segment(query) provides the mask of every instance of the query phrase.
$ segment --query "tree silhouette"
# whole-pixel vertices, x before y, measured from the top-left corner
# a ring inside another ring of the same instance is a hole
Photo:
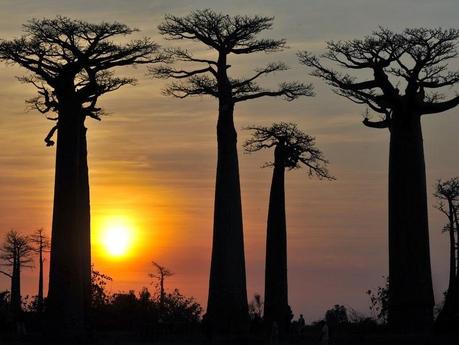
[[[116,22],[110,23],[93,24],[64,17],[57,17],[53,19],[33,19],[23,26],[25,34],[20,38],[0,42],[0,60],[17,64],[29,70],[32,75],[21,78],[22,81],[34,85],[38,91],[38,96],[28,101],[31,106],[56,123],[44,140],[48,146],[54,145],[53,136],[57,130],[57,144],[49,287],[47,305],[54,328],[63,335],[70,336],[84,333],[85,315],[89,305],[91,284],[90,241],[90,215],[86,133],[85,122],[86,118],[101,119],[102,109],[97,106],[98,98],[104,94],[135,83],[134,79],[116,77],[111,70],[121,66],[153,63],[162,61],[161,55],[157,55],[158,46],[147,38],[132,41],[122,44],[114,43],[113,38],[128,36],[137,30]],[[48,115],[52,111],[56,116]]]
[[[443,231],[449,233],[450,255],[450,263],[449,282],[443,307],[436,320],[437,326],[441,328],[448,328],[452,330],[457,324],[459,320],[459,285],[458,262],[459,258],[458,254],[459,246],[459,222],[458,218],[459,208],[459,178],[455,177],[446,181],[439,180],[436,185],[436,189],[434,195],[438,200],[437,209],[445,215],[448,219],[448,223],[444,226]]]
[[[234,108],[237,103],[263,97],[281,97],[290,101],[300,96],[312,96],[312,87],[298,82],[282,82],[276,90],[266,89],[258,84],[258,79],[276,72],[287,70],[287,66],[281,62],[271,63],[255,70],[254,74],[245,78],[230,77],[228,72],[231,67],[229,57],[233,55],[244,55],[262,52],[269,53],[279,51],[285,48],[285,40],[259,39],[255,36],[272,27],[273,18],[257,16],[230,16],[207,9],[192,12],[188,16],[181,17],[166,15],[165,20],[158,28],[161,34],[167,39],[180,41],[187,40],[201,43],[215,54],[215,58],[194,56],[190,51],[181,48],[167,49],[171,63],[152,69],[153,75],[160,78],[177,79],[164,90],[165,95],[181,98],[192,96],[209,95],[218,99],[218,110],[217,133],[218,150],[214,215],[213,241],[208,303],[206,318],[213,329],[218,332],[243,330],[247,328],[248,315],[242,217],[237,145],[237,136],[233,119]],[[192,67],[174,67],[171,62],[179,62]]]
[[[315,139],[298,129],[296,124],[290,123],[275,123],[271,127],[255,126],[247,128],[253,132],[253,136],[244,143],[245,152],[251,153],[267,149],[274,148],[274,161],[264,165],[274,167],[270,193],[267,228],[265,275],[264,320],[269,330],[275,322],[279,328],[280,336],[286,336],[291,318],[291,311],[288,302],[287,255],[287,244],[285,198],[285,169],[290,170],[306,166],[309,176],[315,176],[321,179],[332,179],[326,167],[327,163],[321,152],[315,145]]]
[[[427,29],[423,28],[407,29],[399,34],[383,28],[370,35],[360,40],[329,42],[321,60],[307,52],[299,53],[300,62],[313,69],[312,75],[323,79],[339,94],[358,104],[363,104],[382,117],[378,120],[371,120],[367,112],[363,125],[372,128],[388,128],[390,133],[389,176],[389,268],[390,290],[389,324],[394,328],[425,329],[432,325],[434,302],[432,284],[429,248],[426,181],[421,122],[422,115],[437,114],[453,108],[459,104],[459,95],[444,101],[440,91],[445,87],[450,87],[459,82],[459,72],[448,72],[446,63],[457,56],[456,44],[459,37],[459,30]],[[358,81],[357,77],[337,71],[323,64],[325,59],[346,70],[358,72],[363,81]]]
[[[3,243],[0,248],[0,260],[2,261],[1,265],[10,268],[10,272],[0,271],[3,274],[7,276],[11,279],[10,306],[11,313],[16,316],[22,311],[21,302],[21,282],[20,278],[21,274],[21,269],[24,267],[31,267],[30,265],[32,261],[31,254],[32,256],[32,249],[29,238],[26,236],[22,235],[14,230],[10,230],[6,235]]]
[[[149,277],[158,280],[159,287],[160,293],[160,307],[162,308],[164,307],[165,293],[164,282],[166,278],[172,276],[173,274],[169,269],[164,266],[161,265],[154,261],[151,262],[156,270],[156,273],[149,273]]]
[[[37,302],[37,310],[39,313],[43,312],[44,301],[43,288],[43,272],[44,256],[43,258],[44,253],[49,252],[50,246],[50,242],[48,237],[44,233],[43,228],[36,230],[34,234],[29,237],[34,253],[38,253],[39,259],[39,278],[37,299],[36,304]]]

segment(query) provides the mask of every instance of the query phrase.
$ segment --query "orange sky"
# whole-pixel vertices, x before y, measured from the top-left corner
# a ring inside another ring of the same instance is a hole
[[[230,5],[214,5],[209,1],[129,1],[114,0],[92,1],[40,1],[40,6],[34,2],[2,0],[0,4],[0,38],[10,38],[19,34],[21,23],[32,17],[67,15],[91,21],[119,21],[142,29],[138,36],[148,35],[164,46],[173,45],[159,38],[155,28],[166,12],[181,15],[193,8],[212,7],[235,14],[242,7],[249,14],[276,15],[272,38],[286,37],[291,49],[281,53],[234,59],[230,63],[238,75],[271,61],[284,60],[293,67],[289,72],[276,74],[267,84],[286,79],[314,82],[318,96],[289,103],[271,98],[237,105],[235,117],[240,143],[248,136],[241,128],[250,124],[268,125],[275,121],[296,121],[300,128],[317,138],[317,143],[331,163],[330,170],[337,180],[329,182],[308,179],[305,170],[287,173],[287,215],[289,250],[289,280],[290,302],[295,313],[304,313],[308,320],[317,319],[333,304],[344,304],[368,314],[366,290],[382,284],[387,271],[387,208],[386,203],[388,132],[363,128],[360,122],[364,109],[336,96],[320,81],[307,76],[305,68],[296,63],[295,52],[300,49],[320,50],[325,40],[357,38],[369,33],[379,24],[395,29],[419,25],[455,27],[459,13],[459,3],[453,0],[429,1],[390,0],[383,6],[377,1],[350,0],[344,5],[338,0],[314,1],[288,1],[284,6],[275,1],[234,2]],[[113,277],[110,288],[113,292],[149,286],[151,259],[169,267],[175,274],[167,283],[168,288],[176,287],[205,305],[210,258],[216,151],[216,101],[206,98],[179,100],[163,97],[160,92],[164,82],[147,78],[143,67],[119,70],[120,75],[136,76],[140,83],[101,98],[101,104],[109,114],[101,123],[88,121],[89,156],[93,234],[93,259],[96,269]],[[23,74],[17,67],[0,65],[0,230],[0,236],[12,228],[25,232],[41,227],[50,232],[55,148],[46,148],[43,140],[52,124],[36,112],[26,111],[24,100],[34,95],[34,90],[17,82],[14,76]],[[272,152],[244,156],[240,149],[240,160],[249,299],[256,292],[263,293],[265,230],[271,169],[259,169]],[[429,193],[436,179],[459,175],[459,160],[457,155],[459,120],[456,111],[423,119]],[[103,220],[112,217],[127,217],[136,233],[136,240],[128,256],[116,259],[107,256],[98,242]],[[438,211],[430,207],[431,244],[433,275],[437,299],[446,287],[448,268],[448,239],[439,232],[444,221]],[[37,270],[26,270],[24,274],[23,294],[35,294]],[[0,276],[0,290],[9,288],[8,281]]]

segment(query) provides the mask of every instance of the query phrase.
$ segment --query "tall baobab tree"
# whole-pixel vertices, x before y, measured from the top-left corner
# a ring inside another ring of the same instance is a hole
[[[32,248],[28,237],[19,233],[14,230],[10,230],[6,235],[3,243],[0,248],[0,259],[2,263],[0,265],[5,266],[10,268],[10,272],[0,271],[3,274],[7,276],[11,279],[10,306],[13,315],[16,315],[22,311],[21,302],[21,269],[25,267],[31,267],[30,265],[32,261],[31,254],[32,256]]]
[[[116,43],[114,39],[132,34],[137,30],[116,22],[95,24],[63,17],[57,17],[53,19],[33,19],[23,26],[24,34],[21,38],[0,41],[0,60],[17,64],[32,73],[21,80],[38,88],[38,96],[28,101],[34,108],[56,123],[44,140],[48,146],[54,145],[53,136],[57,130],[56,164],[52,232],[49,288],[47,308],[54,330],[70,336],[84,333],[85,315],[89,305],[91,280],[90,245],[90,212],[86,133],[85,120],[89,118],[101,120],[102,109],[96,105],[99,97],[127,85],[135,84],[135,79],[117,77],[113,74],[112,69],[123,66],[154,63],[163,60],[158,53],[158,45],[147,38],[131,41],[127,43]]]
[[[438,200],[437,209],[443,213],[448,219],[448,223],[444,226],[443,231],[448,233],[449,237],[450,251],[450,263],[449,282],[443,307],[436,320],[436,324],[441,328],[446,328],[453,329],[457,326],[459,311],[459,276],[458,272],[459,262],[459,222],[458,218],[459,214],[459,178],[455,177],[446,181],[439,180],[436,185],[436,189],[434,195]]]
[[[459,36],[459,30],[427,29],[423,28],[407,29],[400,34],[381,28],[371,35],[361,39],[328,43],[326,52],[319,58],[307,52],[299,53],[300,62],[313,69],[312,75],[324,80],[340,95],[358,104],[362,104],[380,115],[381,119],[373,120],[368,114],[363,121],[364,126],[379,129],[388,129],[390,133],[389,176],[389,277],[390,283],[389,324],[395,329],[423,330],[432,326],[434,301],[432,285],[429,245],[425,165],[421,121],[422,115],[439,114],[459,105],[459,95],[442,101],[441,88],[453,86],[459,82],[459,72],[448,72],[447,62],[458,55],[456,47]],[[358,77],[338,71],[323,64],[327,60],[345,70],[360,72]]]
[[[264,320],[269,331],[274,322],[278,325],[280,333],[283,336],[287,334],[291,316],[291,311],[288,302],[287,255],[287,240],[285,198],[285,170],[299,169],[303,166],[307,168],[309,176],[315,176],[321,179],[332,179],[326,167],[327,163],[321,152],[315,145],[315,139],[298,129],[296,124],[290,123],[276,123],[269,127],[258,126],[248,127],[253,135],[244,144],[245,151],[249,153],[274,148],[274,160],[265,164],[265,167],[273,167],[273,173],[270,193],[267,228],[265,275]]]
[[[43,312],[44,301],[43,286],[43,278],[44,254],[49,252],[50,246],[50,242],[48,236],[45,234],[43,228],[36,230],[34,234],[29,237],[32,247],[34,252],[38,254],[39,265],[39,269],[38,290],[36,304],[37,310],[39,313]]]
[[[212,254],[208,302],[206,318],[214,331],[220,332],[244,330],[247,326],[248,318],[248,306],[247,299],[240,186],[237,147],[237,136],[233,119],[235,104],[245,101],[265,97],[281,97],[290,101],[302,96],[312,96],[312,87],[298,82],[282,82],[275,91],[258,85],[259,78],[288,69],[283,62],[271,63],[255,70],[254,74],[248,77],[238,78],[230,77],[229,72],[231,66],[229,56],[253,54],[258,52],[271,53],[285,49],[285,40],[257,39],[258,34],[272,27],[273,18],[257,16],[230,16],[206,9],[193,12],[187,16],[181,17],[166,14],[165,21],[157,28],[166,39],[182,41],[186,40],[200,43],[212,51],[213,57],[195,57],[190,51],[179,48],[167,50],[172,61],[189,64],[190,68],[182,67],[175,67],[169,64],[151,70],[155,77],[177,79],[164,90],[165,95],[181,98],[192,96],[210,95],[218,100],[217,140],[218,146]]]
[[[165,290],[164,285],[165,279],[173,275],[173,272],[171,271],[166,267],[161,265],[154,261],[152,261],[152,263],[157,272],[153,273],[149,273],[149,277],[158,280],[159,289],[160,293],[160,307],[163,308],[164,306],[165,294]]]

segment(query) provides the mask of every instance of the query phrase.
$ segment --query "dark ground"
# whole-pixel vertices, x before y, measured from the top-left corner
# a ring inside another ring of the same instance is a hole
[[[406,335],[380,334],[340,334],[331,339],[330,345],[459,345],[459,335]],[[80,344],[103,345],[145,345],[149,344],[153,345],[215,345],[219,344],[224,345],[234,344],[241,345],[271,345],[271,342],[265,342],[259,337],[254,337],[244,340],[221,340],[211,343],[202,336],[184,337],[177,337],[169,336],[162,339],[139,340],[137,336],[127,333],[112,333],[99,334],[93,342],[80,343]],[[21,340],[15,340],[10,336],[0,333],[0,345],[46,345],[50,342],[37,340],[37,336],[29,335]],[[279,345],[317,345],[319,341],[317,334],[306,334],[302,337],[296,337],[287,342],[280,342]]]

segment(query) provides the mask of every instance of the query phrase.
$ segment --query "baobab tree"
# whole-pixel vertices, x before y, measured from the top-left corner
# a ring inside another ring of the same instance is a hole
[[[149,277],[158,281],[159,290],[160,294],[160,307],[163,308],[164,306],[165,294],[165,290],[164,285],[165,279],[173,275],[172,271],[171,271],[166,267],[161,265],[154,261],[152,261],[152,263],[156,271],[157,272],[151,273],[149,273]]]
[[[10,311],[16,316],[22,311],[21,300],[21,269],[27,267],[31,267],[32,257],[32,248],[30,245],[30,241],[28,237],[19,233],[14,230],[10,230],[5,236],[5,239],[0,248],[0,255],[1,265],[9,268],[9,272],[1,270],[0,273],[1,273],[7,276],[11,279],[10,304]]]
[[[433,294],[429,248],[426,179],[421,122],[422,115],[439,114],[459,105],[459,95],[443,101],[442,88],[453,86],[459,82],[459,72],[448,72],[447,63],[458,55],[456,47],[459,36],[459,30],[429,29],[422,28],[408,29],[398,34],[381,27],[371,35],[361,39],[333,42],[328,42],[326,52],[319,58],[307,52],[299,53],[300,62],[313,69],[311,74],[324,80],[340,95],[358,104],[367,105],[367,113],[362,123],[369,128],[388,129],[390,134],[389,175],[389,278],[390,282],[389,323],[394,329],[424,330],[432,326],[434,298]],[[360,72],[357,77],[326,66],[326,60],[345,70]],[[371,119],[368,109],[379,114],[380,119]]]
[[[37,312],[43,312],[44,301],[43,286],[43,278],[44,254],[49,252],[50,246],[50,242],[48,236],[45,234],[43,228],[36,230],[34,234],[29,237],[32,248],[34,252],[38,254],[39,268],[38,290],[36,304]]]
[[[296,124],[290,123],[275,123],[271,127],[257,126],[248,127],[252,132],[252,137],[247,140],[244,145],[245,152],[251,153],[267,149],[274,148],[274,160],[266,163],[264,167],[273,167],[273,172],[269,203],[267,226],[265,277],[264,322],[269,331],[275,321],[279,329],[281,336],[286,336],[291,318],[291,311],[288,302],[287,255],[287,238],[285,200],[285,170],[299,169],[303,166],[307,168],[309,177],[315,176],[321,179],[332,179],[326,167],[327,162],[322,153],[315,145],[315,139],[298,129]]]
[[[32,107],[56,123],[45,138],[47,146],[54,146],[53,136],[57,132],[56,162],[49,287],[47,309],[54,328],[69,336],[84,333],[85,315],[89,305],[91,282],[90,237],[90,213],[86,134],[85,119],[90,118],[100,121],[104,111],[96,105],[99,97],[127,85],[135,84],[134,78],[121,78],[114,75],[112,70],[118,67],[159,62],[163,58],[158,53],[158,45],[147,38],[131,41],[127,43],[116,43],[114,39],[132,34],[138,31],[118,22],[94,24],[63,17],[57,17],[53,19],[33,19],[23,26],[25,35],[12,40],[4,40],[0,42],[0,60],[16,64],[28,70],[32,74],[21,78],[23,82],[32,84],[38,91],[38,96],[28,101]]]
[[[436,324],[441,328],[446,328],[453,329],[457,326],[459,311],[459,276],[458,272],[459,262],[459,219],[459,178],[455,177],[446,181],[439,180],[436,185],[436,189],[434,195],[438,200],[437,209],[447,217],[448,221],[442,230],[448,233],[449,237],[450,253],[450,265],[448,289],[447,290],[443,307],[436,320]]]
[[[287,66],[281,62],[271,63],[255,70],[254,74],[248,77],[235,78],[228,75],[231,67],[229,58],[234,55],[248,55],[260,52],[269,53],[284,50],[286,42],[282,39],[258,39],[257,34],[272,28],[273,18],[258,16],[231,16],[207,9],[192,12],[188,16],[181,17],[166,15],[165,20],[158,28],[160,33],[167,39],[181,41],[186,40],[196,42],[211,50],[213,57],[202,57],[193,55],[190,51],[180,48],[174,48],[166,50],[172,63],[151,69],[152,74],[157,77],[176,79],[164,91],[165,95],[181,98],[206,95],[212,96],[218,100],[217,140],[218,150],[214,213],[213,240],[208,302],[206,318],[213,329],[218,332],[246,330],[248,319],[248,306],[247,299],[240,186],[237,147],[237,135],[234,125],[234,110],[237,103],[263,97],[281,97],[286,100],[291,101],[301,96],[312,96],[312,86],[297,82],[282,82],[277,89],[267,89],[258,84],[259,78],[278,72],[287,70]],[[190,64],[190,68],[174,66],[174,63]]]

